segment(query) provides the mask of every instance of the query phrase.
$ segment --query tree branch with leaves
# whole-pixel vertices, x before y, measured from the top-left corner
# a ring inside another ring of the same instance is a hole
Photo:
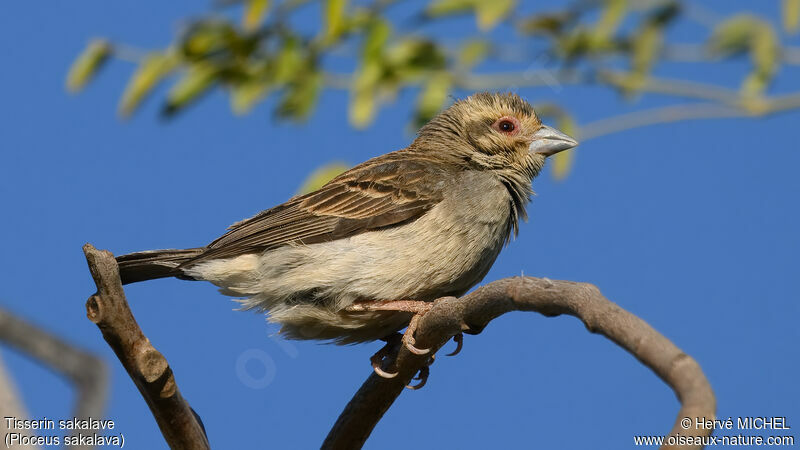
[[[370,124],[382,106],[394,100],[402,89],[415,89],[418,93],[410,126],[417,128],[447,104],[450,92],[534,88],[541,90],[537,111],[566,132],[584,141],[607,134],[659,123],[710,118],[759,117],[800,108],[800,92],[777,95],[770,92],[782,66],[800,66],[800,49],[781,42],[800,29],[800,0],[783,0],[782,27],[754,13],[744,12],[725,17],[689,0],[593,0],[531,13],[517,0],[436,0],[416,2],[413,12],[396,12],[398,1],[386,0],[367,2],[291,0],[247,0],[220,2],[209,15],[189,21],[166,48],[146,50],[128,44],[101,39],[92,40],[73,65],[66,80],[69,91],[79,92],[110,59],[126,60],[137,65],[121,95],[118,111],[123,118],[133,114],[158,85],[174,78],[160,109],[166,118],[181,113],[212,89],[227,91],[233,112],[243,115],[268,98],[275,97],[274,114],[281,119],[302,120],[311,114],[321,93],[327,89],[347,90],[350,94],[348,114],[351,125],[360,129]],[[624,100],[635,100],[643,94],[657,94],[679,99],[685,103],[583,123],[563,105],[546,98],[576,84],[615,90]],[[736,58],[750,58],[750,69],[742,74],[738,88],[659,76],[660,65],[667,63],[719,65]],[[694,43],[674,42],[667,31],[683,22],[701,27],[706,40]],[[568,174],[575,152],[565,152],[555,157],[554,174],[559,178]],[[315,31],[302,30],[292,19],[318,12],[322,19]],[[437,28],[462,19],[471,15],[474,20],[445,37]],[[498,38],[497,30],[510,31],[513,38]]]

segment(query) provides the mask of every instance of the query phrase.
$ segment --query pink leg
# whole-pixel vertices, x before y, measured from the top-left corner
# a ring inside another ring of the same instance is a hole
[[[419,349],[414,346],[415,340],[413,336],[418,324],[420,318],[432,308],[433,304],[429,302],[410,300],[391,300],[389,301],[365,301],[357,302],[347,307],[346,311],[352,312],[375,311],[386,311],[409,312],[414,314],[403,336],[402,342],[409,351],[418,355],[424,355],[429,353],[431,349]]]

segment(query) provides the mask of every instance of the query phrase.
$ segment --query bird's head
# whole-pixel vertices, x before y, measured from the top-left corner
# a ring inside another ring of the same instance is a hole
[[[553,128],[543,125],[530,104],[514,93],[479,93],[456,102],[422,127],[415,142],[415,147],[454,157],[475,168],[497,171],[501,175],[527,178],[528,182],[539,173],[547,157],[578,145],[575,140]]]
[[[568,136],[550,127],[543,125],[530,104],[514,93],[479,93],[458,101],[440,113],[422,128],[410,149],[434,154],[439,158],[472,170],[489,171],[497,176],[509,191],[513,206],[510,227],[516,235],[519,219],[526,219],[525,207],[532,194],[531,181],[541,170],[547,157],[576,146],[577,142]]]

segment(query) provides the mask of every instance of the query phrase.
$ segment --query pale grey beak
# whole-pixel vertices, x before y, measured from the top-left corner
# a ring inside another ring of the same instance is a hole
[[[555,129],[548,126],[542,125],[540,129],[535,132],[533,136],[533,141],[528,148],[531,153],[538,153],[548,157],[553,155],[561,151],[569,149],[578,145],[577,141],[563,133]]]

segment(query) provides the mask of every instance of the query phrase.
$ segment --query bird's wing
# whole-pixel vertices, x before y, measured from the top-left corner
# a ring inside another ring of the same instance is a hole
[[[330,241],[414,220],[436,205],[442,198],[442,190],[446,182],[452,178],[452,173],[443,165],[422,156],[413,157],[395,152],[368,161],[340,175],[315,192],[294,198],[285,203],[260,213],[253,217],[232,225],[227,233],[209,244],[205,252],[186,264],[193,264],[204,260],[230,257],[267,250],[291,243],[309,244]]]

